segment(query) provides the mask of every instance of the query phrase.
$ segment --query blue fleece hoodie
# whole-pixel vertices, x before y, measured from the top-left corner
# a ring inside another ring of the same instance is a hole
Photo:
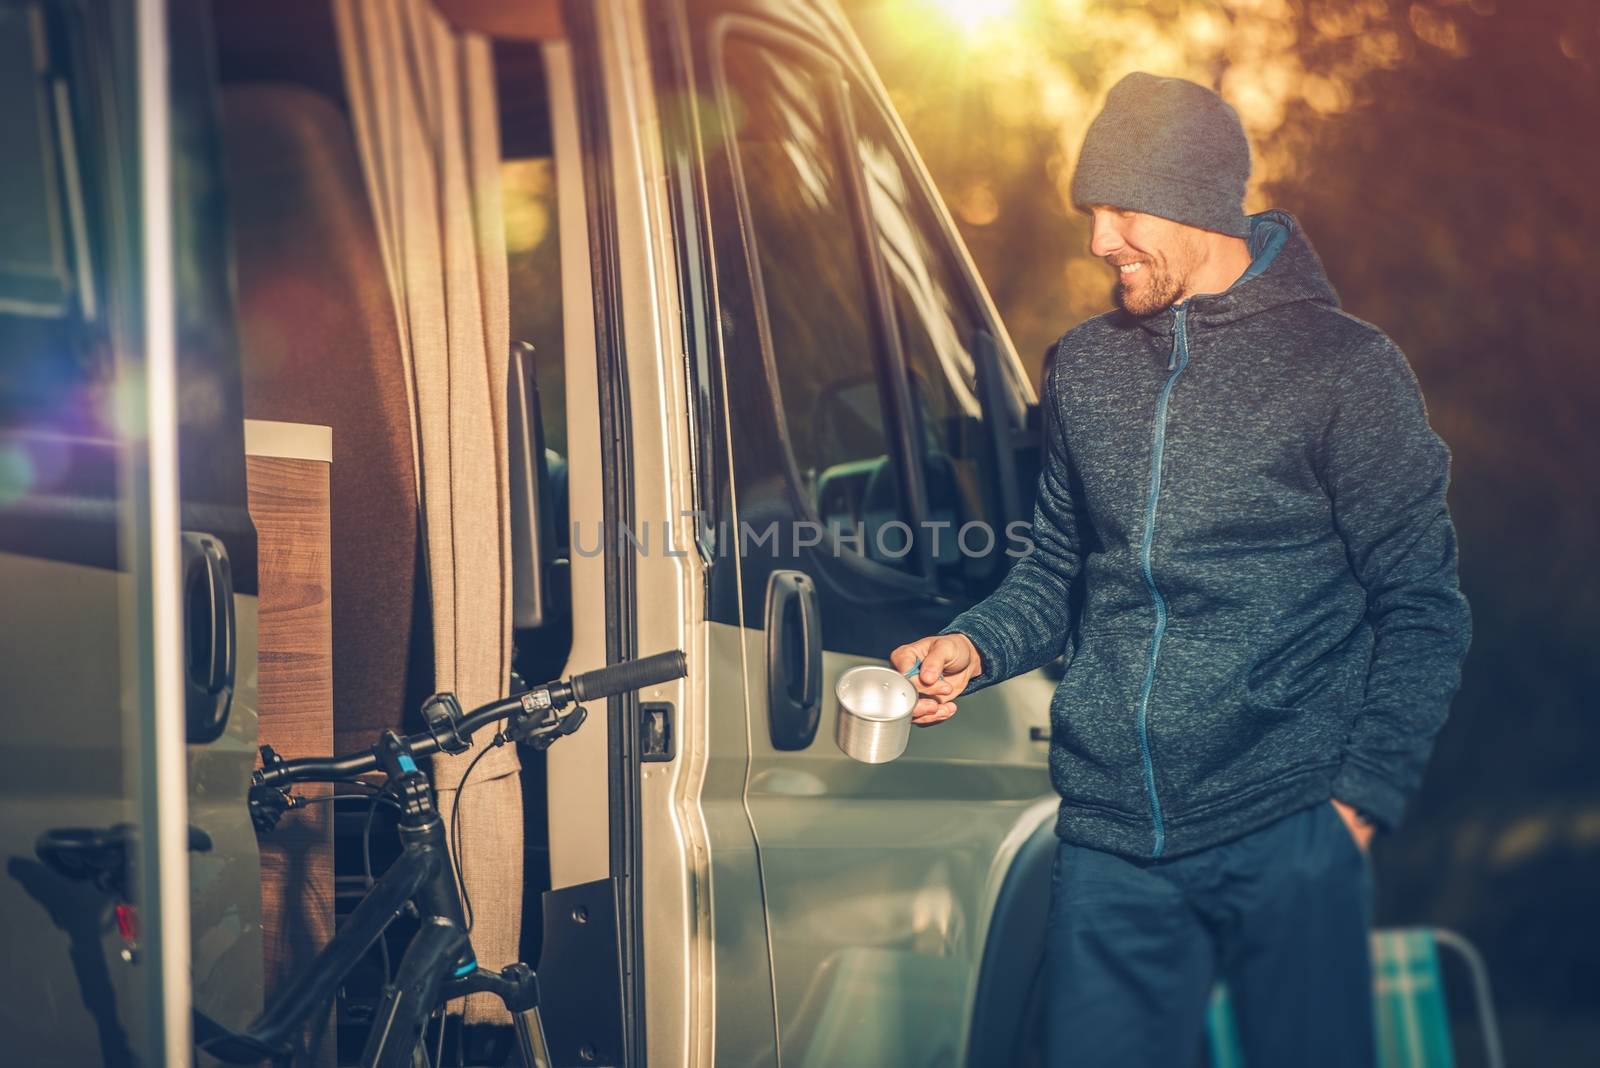
[[[1239,836],[1305,805],[1338,797],[1392,828],[1416,787],[1458,681],[1470,633],[1469,611],[1458,589],[1456,539],[1446,506],[1450,452],[1429,426],[1416,379],[1400,350],[1376,328],[1342,311],[1315,253],[1291,215],[1276,210],[1252,217],[1252,267],[1225,293],[1196,297],[1144,319],[1113,311],[1077,326],[1061,338],[1044,387],[1047,447],[1034,521],[1034,552],[1015,566],[998,590],[947,627],[971,637],[986,669],[969,692],[1066,656],[1069,664],[1052,702],[1051,776],[1062,801],[1057,833],[1075,844],[1153,858],[1192,851]],[[1069,618],[1072,584],[1085,585],[1082,617]]]

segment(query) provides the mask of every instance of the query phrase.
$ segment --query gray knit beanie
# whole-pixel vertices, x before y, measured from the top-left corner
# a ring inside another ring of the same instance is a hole
[[[1135,72],[1124,77],[1110,90],[1104,107],[1088,129],[1073,177],[1071,195],[1076,207],[1099,204],[1155,215],[1192,226],[1238,237],[1249,236],[1249,224],[1241,208],[1250,171],[1250,149],[1236,111],[1212,90],[1186,80]]]

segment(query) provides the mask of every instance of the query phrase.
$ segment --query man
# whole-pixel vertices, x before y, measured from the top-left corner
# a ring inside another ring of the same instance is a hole
[[[1375,1056],[1367,943],[1371,890],[1366,849],[1374,829],[1397,826],[1446,714],[1469,638],[1469,613],[1457,586],[1455,537],[1445,504],[1450,453],[1429,427],[1416,381],[1401,352],[1378,329],[1343,312],[1316,255],[1292,216],[1277,210],[1246,218],[1241,208],[1251,158],[1237,115],[1215,92],[1185,81],[1135,73],[1117,83],[1087,134],[1072,186],[1074,201],[1093,216],[1091,250],[1115,270],[1118,309],[1083,323],[1060,338],[1044,384],[1047,450],[1033,527],[1034,547],[994,594],[938,634],[893,651],[902,671],[921,659],[914,723],[931,726],[956,713],[955,698],[1066,655],[1067,667],[1052,703],[1051,780],[1062,797],[1047,948],[1050,1064],[1191,1066],[1215,978],[1228,981],[1249,1066],[1372,1065]],[[1069,618],[1069,588],[1084,583],[1081,617]]]

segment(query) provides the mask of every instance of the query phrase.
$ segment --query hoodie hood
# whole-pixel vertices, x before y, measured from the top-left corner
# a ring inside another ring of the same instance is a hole
[[[1214,326],[1246,318],[1285,305],[1305,301],[1336,308],[1341,305],[1318,256],[1295,218],[1289,212],[1274,209],[1250,216],[1249,249],[1254,259],[1244,274],[1222,293],[1197,295],[1187,300],[1190,321]],[[1158,313],[1138,320],[1142,327],[1162,336],[1170,336],[1175,313],[1171,306]]]

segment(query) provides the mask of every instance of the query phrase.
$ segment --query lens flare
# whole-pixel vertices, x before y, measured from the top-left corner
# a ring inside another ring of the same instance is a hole
[[[1015,7],[1015,0],[933,0],[934,4],[964,31],[969,32],[979,29],[986,24],[1010,15]]]

